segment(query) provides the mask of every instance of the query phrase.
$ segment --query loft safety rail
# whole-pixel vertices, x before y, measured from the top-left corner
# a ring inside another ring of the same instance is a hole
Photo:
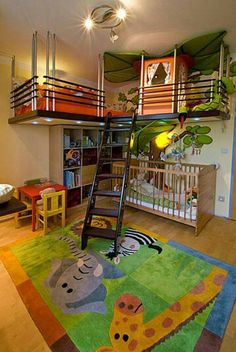
[[[14,112],[14,116],[17,116],[25,112],[38,110],[37,109],[49,111],[57,111],[57,107],[58,103],[63,103],[81,106],[87,106],[94,107],[97,111],[97,117],[103,116],[103,111],[105,104],[105,91],[77,83],[64,80],[49,76],[44,76],[45,81],[42,86],[38,82],[38,76],[34,76],[22,84],[18,87],[11,91],[11,107]]]
[[[37,114],[49,111],[51,115],[56,118],[61,116],[61,112],[75,118],[79,115],[81,116],[104,117],[105,97],[103,71],[104,64],[100,56],[98,62],[98,81],[97,88],[91,87],[78,83],[68,81],[56,77],[56,34],[51,34],[48,30],[45,42],[46,55],[45,60],[46,65],[45,69],[44,84],[39,84],[37,71],[38,41],[38,35],[37,31],[33,34],[32,43],[32,53],[31,78],[23,83],[16,87],[17,79],[15,75],[15,56],[12,60],[12,78],[11,107],[13,110],[13,119],[16,118],[15,123],[21,117],[29,113],[33,113]]]
[[[180,82],[169,84],[160,84],[149,86],[142,86],[139,90],[139,104],[143,113],[144,114],[148,114],[148,110],[153,107],[158,109],[168,103],[171,109],[170,113],[177,113],[184,109],[192,111],[211,110],[217,109],[229,113],[229,97],[225,86],[222,80],[210,79],[204,79],[197,81],[192,81]]]

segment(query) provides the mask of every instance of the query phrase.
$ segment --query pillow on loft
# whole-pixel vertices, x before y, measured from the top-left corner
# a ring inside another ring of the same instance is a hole
[[[4,203],[10,200],[13,195],[15,189],[14,186],[7,184],[0,184],[0,204],[3,203]]]

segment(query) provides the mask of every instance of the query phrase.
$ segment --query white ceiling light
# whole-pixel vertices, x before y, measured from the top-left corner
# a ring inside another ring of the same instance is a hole
[[[117,33],[113,29],[117,27],[123,22],[127,15],[125,8],[120,7],[116,9],[109,5],[101,5],[96,7],[92,10],[90,15],[84,20],[84,26],[89,32],[93,27],[104,29],[111,29],[109,37],[113,44],[118,38],[119,38]]]
[[[116,11],[116,15],[120,20],[124,20],[127,14],[125,9],[124,8],[120,8]]]
[[[88,31],[92,29],[94,27],[94,23],[91,17],[90,16],[88,17],[84,20],[84,26]]]

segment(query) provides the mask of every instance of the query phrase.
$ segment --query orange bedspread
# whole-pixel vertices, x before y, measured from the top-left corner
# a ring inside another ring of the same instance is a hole
[[[93,116],[97,116],[97,108],[98,107],[94,106],[81,105],[77,103],[69,102],[57,101],[55,105],[56,110],[55,111],[67,113],[73,113],[83,115]],[[31,103],[27,105],[23,105],[15,109],[15,116],[19,116],[25,113],[32,111]],[[38,98],[37,101],[37,110],[46,110],[46,98]],[[117,111],[109,109],[104,108],[104,116],[106,116],[108,112],[111,112],[113,116],[126,115],[130,115],[126,113],[121,111]],[[49,106],[49,110],[52,111],[52,103],[50,102]]]

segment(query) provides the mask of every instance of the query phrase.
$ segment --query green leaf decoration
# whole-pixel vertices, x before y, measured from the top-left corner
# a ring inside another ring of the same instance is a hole
[[[199,127],[196,131],[197,134],[208,134],[211,130],[211,128],[207,126],[201,126],[203,127]]]
[[[192,136],[185,136],[183,140],[183,144],[184,143],[186,147],[191,146],[191,145],[193,141]]]
[[[139,99],[138,95],[136,96],[134,96],[131,100],[132,104],[134,105],[138,105]]]
[[[197,144],[210,144],[214,141],[213,140],[210,136],[204,135],[200,135],[198,136],[197,136],[196,140]]]
[[[120,92],[118,96],[118,101],[126,102],[127,101],[127,97],[126,97],[125,93]]]
[[[192,127],[190,126],[186,126],[186,131],[191,132],[192,132]]]
[[[137,92],[138,92],[138,88],[136,87],[131,88],[128,92],[128,95],[133,94]]]
[[[194,125],[196,126],[193,126],[191,131],[192,133],[196,133],[196,131],[201,127],[198,125]]]

